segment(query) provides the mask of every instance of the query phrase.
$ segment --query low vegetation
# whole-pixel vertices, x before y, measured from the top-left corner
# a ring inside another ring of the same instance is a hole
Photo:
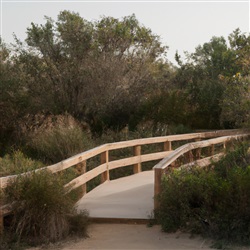
[[[85,211],[77,212],[74,207],[74,202],[69,195],[66,195],[66,191],[63,185],[63,182],[59,176],[46,171],[40,171],[38,172],[32,172],[31,174],[17,177],[16,179],[10,182],[5,190],[4,195],[5,202],[11,205],[12,214],[11,214],[8,227],[6,229],[6,233],[8,237],[6,237],[5,246],[12,245],[18,246],[25,243],[30,245],[53,242],[60,240],[72,234],[86,237],[88,221],[88,213]]]
[[[24,155],[20,150],[16,150],[18,151],[14,151],[10,154],[6,154],[4,157],[0,158],[0,177],[14,174],[18,174],[40,168],[44,166],[44,164],[40,161],[33,160]]]
[[[250,231],[249,227],[250,221],[250,159],[249,144],[240,146],[235,152],[230,153],[222,160],[205,169],[195,168],[188,170],[175,170],[164,178],[163,183],[163,191],[159,198],[160,202],[160,207],[157,213],[157,218],[164,231],[169,232],[174,232],[179,229],[193,233],[199,233],[213,238],[226,244],[234,243],[250,245]]]
[[[27,150],[31,152],[35,156],[39,159],[43,159],[44,162],[49,163],[56,163],[77,154],[87,150],[93,147],[93,142],[89,136],[86,131],[82,130],[80,126],[76,126],[72,127],[64,125],[65,126],[56,126],[51,129],[46,131],[42,130],[35,134],[31,134],[27,139]]]

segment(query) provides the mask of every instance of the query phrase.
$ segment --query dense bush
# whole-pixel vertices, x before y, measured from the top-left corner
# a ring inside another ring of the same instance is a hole
[[[13,217],[10,224],[10,234],[19,242],[25,241],[31,243],[42,243],[53,242],[61,239],[71,233],[76,233],[80,235],[86,235],[86,230],[88,219],[87,212],[83,211],[79,214],[76,213],[73,200],[66,194],[61,179],[56,175],[46,171],[41,171],[37,172],[33,172],[28,176],[20,176],[13,181],[10,182],[4,193],[6,203],[11,204],[11,208],[13,212]],[[81,223],[79,228],[79,222]]]
[[[91,139],[88,134],[84,131],[78,126],[58,126],[46,131],[41,131],[40,133],[29,136],[29,150],[39,158],[49,163],[55,163],[70,157],[86,150],[92,147],[92,143]]]
[[[8,154],[6,155],[2,158],[0,158],[0,176],[5,176],[13,174],[19,174],[28,171],[40,168],[44,166],[40,161],[36,161],[31,159],[27,157],[20,151],[15,151],[11,154]]]
[[[250,244],[250,159],[246,146],[241,146],[238,150],[229,154],[221,161],[217,163],[212,167],[204,169],[194,168],[191,170],[175,170],[163,179],[163,192],[159,198],[160,202],[160,207],[157,213],[158,220],[161,224],[164,231],[171,232],[180,229],[196,233],[202,233],[218,240],[223,240],[227,242],[232,242],[246,244]]]

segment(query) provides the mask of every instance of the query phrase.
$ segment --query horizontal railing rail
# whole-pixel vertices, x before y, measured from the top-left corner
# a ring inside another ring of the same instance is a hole
[[[86,164],[87,160],[99,155],[101,155],[101,165],[96,166],[96,174],[92,174],[94,173],[93,169],[89,171],[90,173],[81,179],[87,178],[85,183],[95,177],[105,172],[113,169],[130,165],[137,164],[137,170],[135,165],[134,171],[135,173],[140,172],[140,167],[138,164],[149,161],[158,160],[162,159],[167,156],[172,149],[172,142],[180,141],[195,140],[200,140],[208,138],[218,137],[228,135],[233,135],[242,133],[242,130],[222,130],[207,132],[185,134],[157,137],[138,139],[128,141],[124,141],[112,143],[104,144],[71,157],[60,162],[46,167],[35,170],[33,171],[40,171],[45,169],[49,170],[53,173],[65,170],[73,166],[80,164]],[[113,161],[109,161],[109,152],[115,150],[124,149],[124,148],[134,147],[134,157],[126,158],[119,160]],[[155,144],[158,143],[163,143],[163,152],[159,152],[148,154],[141,154],[140,147],[146,145]],[[8,182],[12,179],[16,178],[19,175],[9,175],[11,176],[1,177],[0,180],[0,188],[5,188]],[[79,177],[77,177],[74,182],[78,183],[73,187],[76,188],[79,186]],[[73,180],[66,186],[72,185]],[[84,185],[84,180],[80,182]],[[83,176],[85,173],[83,169]],[[30,174],[27,172],[23,174]],[[94,176],[91,179],[90,176]]]
[[[172,152],[160,162],[154,166],[154,192],[155,200],[154,207],[156,210],[159,206],[159,202],[157,196],[161,193],[162,189],[162,178],[167,172],[168,168],[177,168],[175,167],[185,168],[195,166],[199,166],[203,167],[208,165],[221,159],[225,153],[228,148],[235,146],[231,143],[234,141],[237,141],[249,138],[250,134],[249,131],[241,134],[236,135],[224,136],[207,140],[200,141],[188,143],[181,146]],[[209,156],[207,156],[201,159],[201,149],[207,147],[209,148],[208,152]],[[178,159],[183,156],[187,156],[185,160],[189,162],[179,165],[175,164]],[[216,152],[215,145],[222,145],[221,152]]]
[[[195,133],[157,137],[138,139],[105,144],[86,151],[71,157],[58,163],[42,168],[21,174],[22,175],[28,175],[36,171],[48,170],[55,173],[65,170],[71,167],[76,166],[80,175],[65,185],[65,188],[67,188],[68,192],[81,186],[83,195],[87,192],[86,184],[95,177],[101,175],[101,183],[102,183],[110,179],[109,174],[111,170],[131,165],[133,165],[134,174],[142,171],[141,167],[141,163],[158,160],[163,160],[154,167],[155,175],[155,195],[158,195],[160,191],[161,179],[164,170],[181,156],[195,149],[206,147],[220,143],[225,142],[230,138],[242,138],[249,134],[249,132],[241,130],[220,130],[218,131]],[[117,150],[124,149],[126,148],[133,148],[133,156],[120,159],[110,159],[110,152]],[[146,145],[157,144],[162,142],[163,146],[159,152],[142,153],[141,147]],[[100,155],[100,164],[87,172],[86,162],[90,159],[99,155]],[[0,188],[3,189],[7,186],[10,181],[21,175],[12,175],[0,178]],[[172,142],[190,141],[193,140],[195,141],[182,146],[173,151],[172,148]],[[0,229],[3,225],[3,217],[9,210],[2,207],[0,209]],[[208,138],[217,138],[204,141],[200,141]],[[155,208],[157,205],[155,202]]]

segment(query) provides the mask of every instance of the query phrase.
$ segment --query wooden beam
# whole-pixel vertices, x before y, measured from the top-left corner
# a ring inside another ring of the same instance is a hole
[[[78,173],[78,174],[82,175],[86,173],[86,161],[87,160],[83,161],[82,162],[77,164],[76,169]],[[88,184],[84,183],[81,188],[82,188],[82,196],[84,196],[87,192],[87,185]]]
[[[194,158],[195,160],[199,160],[201,157],[201,148],[196,148],[198,149],[194,149]],[[195,142],[201,141],[201,139],[199,138],[194,140],[196,141]]]
[[[188,169],[195,166],[201,167],[205,167],[220,160],[225,154],[226,153],[221,153],[211,156],[201,159],[197,160],[187,164],[185,164],[181,166],[180,165],[180,169],[185,169],[189,168]]]
[[[215,151],[214,152],[215,146],[214,144],[213,144],[209,146],[208,149],[208,154],[209,156],[213,156]]]
[[[163,150],[166,151],[171,151],[172,150],[172,146],[171,141],[165,141],[163,144]]]
[[[106,164],[106,171],[101,174],[101,183],[105,183],[103,182],[110,180],[109,173],[109,152],[108,150],[104,152],[101,155],[101,164]]]
[[[134,164],[133,170],[134,174],[137,173],[141,172],[141,146],[136,146],[132,149],[134,150],[134,156],[136,156],[140,159],[139,160],[136,164]]]
[[[119,142],[107,144],[102,145],[84,152],[71,157],[58,163],[36,170],[34,171],[40,171],[44,169],[47,169],[54,173],[61,171],[77,164],[84,160],[87,160],[108,150],[113,150],[136,146],[143,145],[158,143],[169,141],[175,141],[190,140],[197,139],[201,138],[201,139],[217,137],[229,135],[238,134],[236,135],[244,134],[249,136],[250,134],[249,130],[219,130],[221,131],[216,131],[197,133],[174,135],[159,137],[146,138]],[[6,186],[9,179],[16,178],[17,175],[12,175],[14,176],[1,177],[0,180],[2,187]]]

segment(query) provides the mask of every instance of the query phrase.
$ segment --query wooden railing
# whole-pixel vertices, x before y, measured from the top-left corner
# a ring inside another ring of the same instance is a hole
[[[161,177],[165,169],[176,161],[180,156],[189,152],[192,150],[210,146],[221,143],[227,142],[228,140],[241,138],[250,134],[241,130],[220,130],[222,131],[217,131],[197,133],[174,135],[141,139],[105,144],[100,146],[76,155],[53,165],[42,168],[34,171],[40,171],[46,169],[54,173],[65,170],[75,165],[80,175],[65,185],[69,191],[82,186],[84,195],[86,192],[86,185],[89,181],[98,176],[101,175],[101,184],[109,179],[110,171],[119,168],[131,165],[133,165],[134,174],[135,173],[141,172],[141,163],[150,161],[163,160],[154,167],[155,173],[155,195],[159,194],[160,190]],[[116,150],[123,149],[125,148],[133,148],[133,156],[117,160],[110,160],[110,152]],[[154,144],[158,144],[162,142],[162,150],[154,153],[142,154],[141,147],[147,145]],[[86,172],[86,161],[99,155],[100,157],[100,165]],[[0,188],[4,189],[7,185],[9,181],[17,177],[19,175],[13,175],[0,178]],[[184,145],[173,151],[172,148],[172,142],[182,142],[193,141],[191,140],[198,141]],[[1,221],[4,214],[4,210],[0,208],[0,227],[1,225]],[[211,138],[221,137],[222,136],[230,136],[226,137],[209,140],[205,142],[200,140]],[[31,172],[28,172],[23,174],[26,175]]]
[[[172,142],[180,141],[188,141],[193,140],[197,141],[206,139],[232,135],[240,135],[246,132],[239,130],[221,130],[217,131],[186,134],[147,138],[105,144],[89,150],[71,157],[58,163],[36,170],[34,171],[40,171],[46,169],[54,173],[67,169],[76,165],[81,175],[74,179],[64,186],[71,187],[71,190],[83,185],[99,175],[101,175],[102,183],[109,179],[109,171],[114,169],[131,165],[134,165],[134,173],[137,173],[141,171],[141,163],[151,161],[163,159],[170,155],[172,151]],[[109,161],[109,152],[115,150],[123,149],[124,148],[133,148],[134,156],[118,160]],[[159,143],[163,143],[162,151],[148,154],[141,154],[141,146],[152,144],[156,144]],[[86,161],[100,154],[100,164],[90,171],[86,172]],[[19,175],[12,175],[0,178],[0,188],[5,188],[9,180],[16,178]],[[197,144],[189,144],[189,147],[193,147],[193,145],[204,145],[202,141]],[[179,154],[185,154],[184,149]],[[160,162],[157,167],[164,163]],[[28,172],[23,174],[30,174]]]
[[[154,207],[156,210],[159,206],[159,202],[157,197],[161,192],[162,185],[161,184],[163,175],[168,173],[169,168],[185,168],[194,166],[198,166],[203,167],[208,165],[219,160],[225,154],[228,149],[232,149],[236,145],[238,145],[233,142],[246,139],[250,137],[250,132],[245,132],[241,134],[226,136],[200,141],[188,143],[178,148],[166,157],[156,165],[154,167],[154,173],[155,177],[154,182]],[[208,149],[201,155],[201,149],[206,148]]]
[[[134,173],[137,173],[141,171],[141,163],[156,160],[160,160],[168,156],[172,151],[172,142],[183,141],[199,140],[224,136],[241,134],[245,132],[241,130],[222,130],[218,131],[195,133],[157,137],[138,139],[113,143],[105,144],[89,150],[71,157],[58,163],[36,170],[37,172],[45,169],[49,170],[53,173],[59,172],[67,169],[76,165],[81,175],[64,186],[69,187],[71,190],[83,185],[99,175],[101,175],[102,183],[109,179],[109,171],[115,169],[131,165],[134,165]],[[110,151],[133,147],[134,156],[118,160],[109,161],[109,155]],[[141,154],[141,146],[153,144],[157,144],[162,142],[162,151],[148,154]],[[86,161],[100,154],[100,164],[93,169],[86,172]],[[19,175],[10,175],[12,176],[0,177],[0,187],[1,189],[5,188],[8,182],[12,179],[16,178]],[[23,174],[29,174],[29,172]]]

